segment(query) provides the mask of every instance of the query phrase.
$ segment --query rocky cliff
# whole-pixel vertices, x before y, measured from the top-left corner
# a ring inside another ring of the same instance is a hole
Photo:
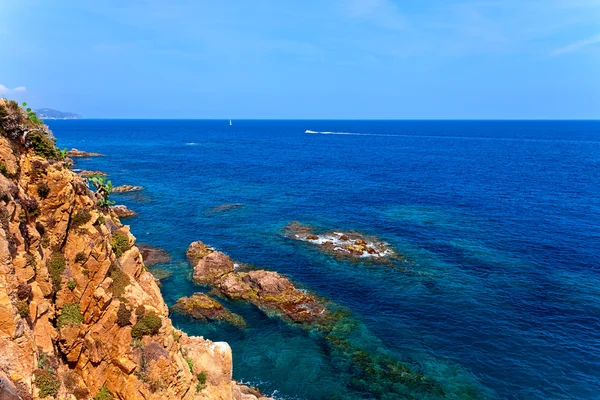
[[[232,353],[227,343],[214,343],[199,337],[190,337],[173,327],[156,281],[145,267],[133,236],[110,209],[99,207],[97,195],[89,190],[86,180],[71,171],[69,159],[55,147],[53,138],[47,127],[13,102],[0,99],[0,350],[0,399],[35,399],[40,398],[83,399],[256,399],[260,395],[232,380]]]

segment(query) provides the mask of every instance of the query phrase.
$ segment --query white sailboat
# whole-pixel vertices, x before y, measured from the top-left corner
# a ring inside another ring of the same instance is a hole
[[[229,123],[229,125],[232,126],[232,121],[230,118]]]

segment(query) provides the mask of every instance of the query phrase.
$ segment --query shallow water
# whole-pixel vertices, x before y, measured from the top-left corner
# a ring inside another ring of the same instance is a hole
[[[449,398],[565,399],[596,399],[600,387],[600,122],[236,121],[230,128],[227,121],[82,120],[49,122],[61,146],[105,153],[106,157],[76,160],[77,168],[106,170],[114,184],[144,185],[145,191],[112,196],[140,214],[126,221],[140,242],[166,248],[174,260],[164,267],[174,272],[161,289],[168,304],[203,288],[193,285],[184,252],[191,241],[201,240],[241,261],[287,274],[300,285],[351,311],[346,328],[354,346],[387,354],[440,382]],[[378,391],[357,390],[352,373],[343,368],[344,357],[336,357],[321,334],[293,327],[244,304],[223,302],[246,319],[248,327],[244,332],[224,324],[205,325],[174,314],[174,324],[189,333],[229,342],[234,351],[234,377],[286,399],[387,398]],[[326,230],[355,230],[384,239],[410,261],[397,268],[336,260],[307,243],[286,239],[280,230],[293,219]],[[244,206],[221,212],[210,209],[235,202]],[[305,129],[323,132],[356,133],[361,135],[304,134]],[[411,391],[405,398],[430,398],[429,394]]]

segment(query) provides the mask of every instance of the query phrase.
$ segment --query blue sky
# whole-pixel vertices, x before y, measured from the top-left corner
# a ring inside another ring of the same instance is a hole
[[[78,112],[86,117],[119,118],[463,118],[600,118],[600,0],[276,0],[164,1],[152,0],[88,1],[4,0],[0,1],[0,94],[28,102],[32,106]]]

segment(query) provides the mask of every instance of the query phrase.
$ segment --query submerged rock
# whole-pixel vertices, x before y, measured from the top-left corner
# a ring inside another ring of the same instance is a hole
[[[172,310],[192,317],[205,322],[208,321],[224,321],[243,328],[246,324],[243,318],[236,314],[232,313],[224,307],[216,300],[203,293],[196,293],[189,297],[181,297],[172,308]]]
[[[110,207],[111,211],[112,211],[120,218],[124,218],[131,217],[137,215],[135,212],[129,209],[124,205],[115,205]]]
[[[71,157],[94,157],[103,156],[105,155],[99,153],[82,151],[74,148],[72,148],[72,149],[66,152],[66,156]]]
[[[236,203],[232,204],[225,204],[209,209],[208,211],[212,213],[223,212],[238,208],[243,207],[243,204],[239,203]]]
[[[295,222],[290,222],[284,229],[284,235],[288,238],[307,242],[317,246],[321,250],[340,258],[360,260],[368,260],[380,262],[387,262],[391,259],[402,259],[392,248],[389,244],[374,237],[367,237],[357,232],[352,231],[344,232],[333,231],[317,234],[312,227]]]
[[[169,271],[164,269],[151,268],[147,270],[153,275],[153,276],[156,280],[160,281],[168,278],[172,276],[172,272]]]
[[[194,268],[193,280],[200,284],[212,286],[215,293],[228,298],[248,301],[268,313],[277,314],[288,320],[299,323],[314,323],[325,324],[329,318],[328,310],[315,296],[295,287],[290,280],[277,272],[261,270],[254,270],[247,272],[236,271],[236,264],[228,256],[209,247],[200,242],[193,242],[188,249],[187,256]]]
[[[144,263],[146,267],[150,267],[159,264],[165,264],[170,262],[172,258],[170,254],[164,249],[145,244],[138,244],[137,246],[143,259]]]
[[[144,189],[143,186],[121,185],[112,189],[113,194],[114,193],[125,193],[129,192],[140,191]]]

